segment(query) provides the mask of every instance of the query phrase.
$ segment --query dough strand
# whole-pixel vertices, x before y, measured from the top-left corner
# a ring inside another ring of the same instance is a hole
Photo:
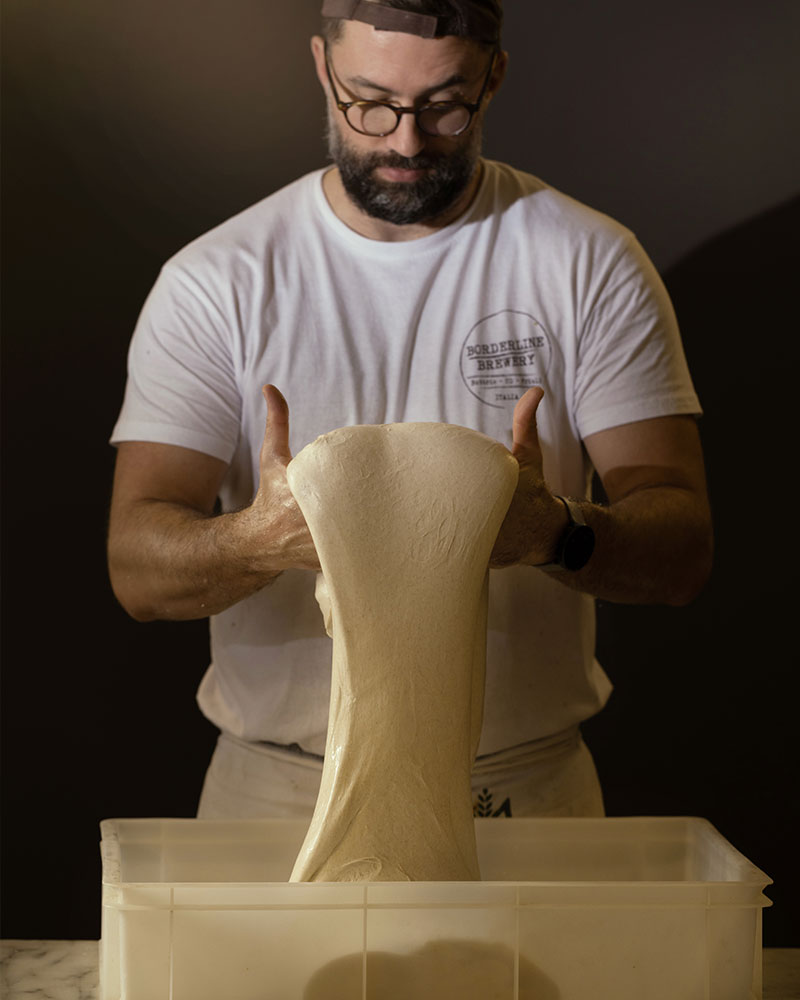
[[[453,425],[430,423],[349,426],[322,436],[302,450],[288,466],[289,483],[315,540],[325,580],[318,581],[317,596],[333,641],[330,716],[320,792],[311,824],[291,877],[292,881],[479,880],[469,779],[482,723],[489,557],[518,480],[518,464],[505,447],[483,434]]]

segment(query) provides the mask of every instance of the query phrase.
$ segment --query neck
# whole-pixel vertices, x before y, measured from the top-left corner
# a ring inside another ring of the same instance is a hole
[[[399,225],[372,217],[360,209],[351,199],[344,188],[337,168],[333,167],[323,176],[323,190],[331,208],[340,220],[351,229],[366,238],[389,242],[411,241],[430,235],[455,221],[468,209],[477,192],[483,172],[483,164],[481,159],[467,187],[449,209],[435,218],[412,224]]]

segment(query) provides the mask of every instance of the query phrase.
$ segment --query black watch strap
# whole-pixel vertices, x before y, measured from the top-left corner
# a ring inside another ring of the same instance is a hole
[[[594,551],[595,538],[593,530],[586,523],[578,503],[556,494],[557,499],[563,503],[568,514],[569,522],[558,543],[555,561],[537,567],[545,570],[574,572],[584,567]]]

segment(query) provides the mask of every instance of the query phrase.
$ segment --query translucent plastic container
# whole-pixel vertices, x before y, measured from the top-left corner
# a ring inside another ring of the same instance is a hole
[[[761,892],[772,881],[735,849],[705,820],[693,818],[503,819],[475,820],[483,881],[448,883],[286,883],[307,828],[305,821],[273,820],[224,821],[119,819],[102,822],[103,890],[101,977],[103,1000],[498,1000],[761,1000],[761,909],[770,903]]]

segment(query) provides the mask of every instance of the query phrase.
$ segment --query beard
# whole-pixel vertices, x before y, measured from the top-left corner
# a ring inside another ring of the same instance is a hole
[[[338,169],[345,191],[357,207],[371,217],[398,225],[405,225],[434,221],[448,210],[465,191],[477,168],[481,149],[481,135],[480,122],[475,122],[461,145],[449,153],[424,153],[408,158],[395,152],[373,153],[360,153],[348,146],[342,134],[329,115],[326,135],[330,158]],[[426,171],[426,175],[419,180],[407,182],[384,182],[374,175],[375,168],[388,167]]]

